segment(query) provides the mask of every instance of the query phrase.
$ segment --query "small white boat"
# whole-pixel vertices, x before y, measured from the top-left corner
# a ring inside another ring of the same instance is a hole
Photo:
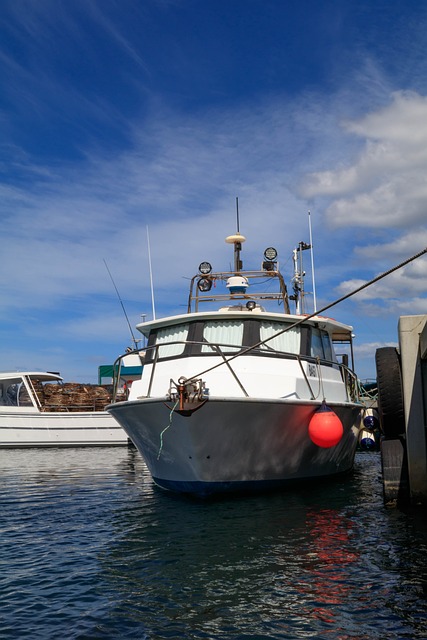
[[[214,493],[276,488],[295,481],[312,481],[347,472],[352,468],[360,430],[363,407],[358,398],[358,382],[353,370],[352,327],[326,317],[290,312],[286,286],[278,267],[276,249],[267,248],[259,271],[243,271],[240,255],[243,236],[239,232],[225,240],[234,246],[234,271],[213,273],[210,263],[202,263],[191,281],[187,313],[139,324],[137,328],[148,340],[142,378],[133,382],[128,400],[111,404],[107,409],[123,427],[143,457],[155,482],[162,488],[205,496]],[[301,310],[302,277],[295,258],[294,297],[297,310]],[[346,357],[340,362],[335,351],[335,344],[348,346]],[[217,309],[200,311],[202,304]],[[274,304],[277,310],[266,310],[266,304]]]
[[[95,385],[85,385],[74,383],[63,383],[61,376],[55,373],[26,371],[24,372],[0,372],[0,448],[12,447],[57,446],[75,446],[126,445],[129,441],[127,435],[111,415],[104,410],[112,397],[105,388]]]

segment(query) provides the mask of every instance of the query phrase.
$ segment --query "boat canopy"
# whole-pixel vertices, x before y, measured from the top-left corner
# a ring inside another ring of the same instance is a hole
[[[61,381],[64,379],[56,372],[49,372],[27,371],[8,371],[6,372],[0,372],[0,380],[4,380],[20,378],[26,377],[34,380],[38,380],[42,382],[47,381]]]

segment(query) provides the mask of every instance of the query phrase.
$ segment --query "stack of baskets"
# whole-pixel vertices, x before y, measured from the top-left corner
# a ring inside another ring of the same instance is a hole
[[[45,384],[43,390],[43,405],[44,411],[57,411],[61,412],[78,411],[100,411],[104,410],[105,406],[111,402],[111,388],[103,386],[75,383],[65,383],[63,384]]]

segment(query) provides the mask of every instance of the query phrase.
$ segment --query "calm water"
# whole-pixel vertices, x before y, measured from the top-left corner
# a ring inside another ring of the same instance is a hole
[[[340,640],[427,638],[427,513],[404,513],[383,508],[379,453],[358,453],[355,470],[346,485],[341,482],[273,495],[204,502],[173,496],[153,487],[142,460],[133,448],[0,451],[1,510],[0,635],[1,639],[68,639],[215,639],[314,638]]]

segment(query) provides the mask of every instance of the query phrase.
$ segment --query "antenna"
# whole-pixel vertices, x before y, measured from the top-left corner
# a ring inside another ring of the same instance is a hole
[[[242,244],[245,240],[244,236],[240,234],[239,225],[239,216],[238,201],[238,197],[236,197],[236,203],[237,225],[237,230],[236,234],[231,235],[226,238],[226,242],[234,245],[234,271],[236,275],[242,270],[243,266],[242,262],[240,259],[240,253],[242,248]]]
[[[153,279],[152,272],[151,256],[150,247],[150,243],[148,226],[148,224],[146,228],[147,238],[148,254],[149,264],[150,282],[151,290],[152,306],[153,320],[157,319],[156,318],[154,299]]]
[[[314,311],[318,310],[317,309],[316,295],[315,280],[314,259],[313,246],[312,236],[311,217],[310,211],[308,211],[309,231],[309,241],[311,248],[311,260],[312,274],[313,296]]]
[[[124,314],[128,325],[133,342],[135,346],[135,350],[137,347],[137,343],[138,341],[136,340],[131,327],[128,316],[127,314],[122,300],[109,268],[105,259],[103,260],[109,275],[114,287],[121,305]]]

